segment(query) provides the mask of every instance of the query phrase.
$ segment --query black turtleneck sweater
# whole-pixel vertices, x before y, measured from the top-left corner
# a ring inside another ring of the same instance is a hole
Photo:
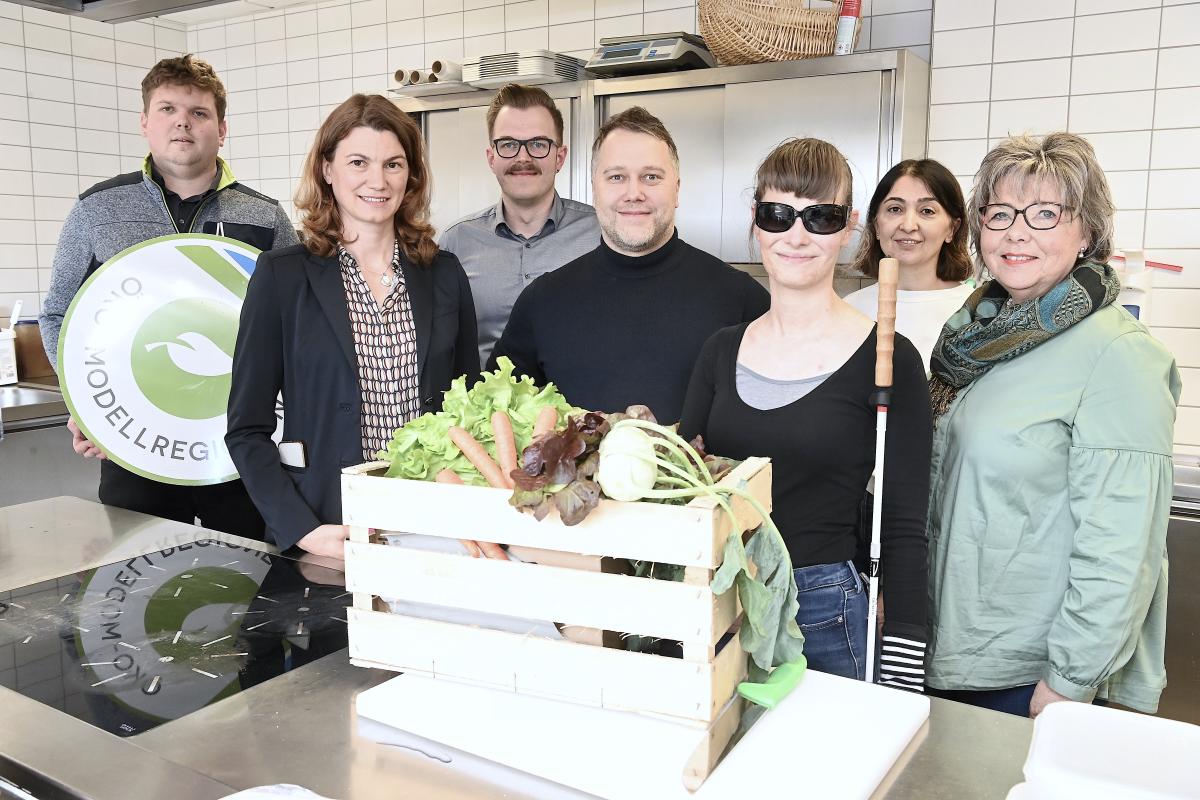
[[[719,329],[756,319],[769,309],[769,294],[755,279],[679,239],[677,232],[666,245],[647,255],[632,257],[617,253],[602,242],[597,249],[533,281],[517,298],[505,329],[488,362],[487,369],[494,370],[499,356],[509,356],[519,374],[529,375],[539,386],[553,381],[570,403],[593,411],[620,411],[637,402],[649,406],[660,422],[673,423],[679,419],[688,382],[699,353],[706,340]]]

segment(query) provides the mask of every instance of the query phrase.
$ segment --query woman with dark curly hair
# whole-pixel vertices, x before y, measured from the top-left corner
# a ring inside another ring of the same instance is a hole
[[[323,123],[308,156],[295,201],[302,218],[302,244],[260,255],[244,301],[234,359],[226,443],[254,502],[266,521],[268,535],[282,551],[295,545],[318,555],[342,557],[347,530],[341,523],[340,469],[372,458],[386,446],[394,430],[424,412],[436,410],[455,376],[479,374],[475,311],[467,278],[455,255],[438,250],[428,218],[430,177],[420,130],[408,116],[383,96],[356,94],[337,107]],[[272,438],[277,426],[276,399],[281,392],[285,408],[283,438],[278,448]]]

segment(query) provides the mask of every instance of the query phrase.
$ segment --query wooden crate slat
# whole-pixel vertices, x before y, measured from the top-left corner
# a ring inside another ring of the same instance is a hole
[[[756,527],[759,518],[743,499],[732,500],[736,523],[709,498],[698,498],[684,507],[651,503],[623,503],[604,499],[581,525],[567,526],[519,513],[508,504],[509,490],[461,486],[378,477],[384,464],[374,462],[342,470],[344,522],[349,525],[451,538],[467,538],[593,555],[608,556],[709,568],[719,567],[726,539],[734,526]],[[721,482],[736,483],[746,479],[748,487],[769,510],[770,504],[770,460],[752,457],[739,465]]]
[[[700,535],[705,527],[712,531],[712,510],[655,504],[633,504],[604,500],[582,525],[567,527],[520,513],[508,504],[509,490],[372,477],[343,475],[344,522],[395,531],[461,539],[472,539],[597,555],[701,566],[714,566],[711,534]]]
[[[745,701],[739,696],[735,694],[721,710],[710,726],[705,737],[692,754],[683,770],[683,783],[690,792],[696,792],[714,769],[739,727],[745,707]]]
[[[350,655],[355,661],[442,678],[449,678],[502,689],[611,709],[656,713],[707,724],[717,717],[745,674],[745,656],[734,641],[709,664],[698,664],[670,658],[514,634],[392,614],[350,609]]]
[[[347,588],[354,592],[367,592],[395,599],[651,636],[708,646],[728,628],[713,630],[719,604],[710,587],[622,575],[434,552],[392,546],[351,542],[347,543]]]
[[[727,512],[718,509],[712,518],[712,547],[714,554],[714,567],[721,563],[726,542],[736,527],[737,532],[754,531],[763,520],[746,499],[734,496],[727,499],[737,520],[732,520]],[[747,482],[744,488],[753,495],[769,514],[772,509],[771,493],[772,467],[768,459],[750,458],[738,465],[721,483],[735,485],[743,480]],[[716,503],[710,498],[703,498],[704,503]]]

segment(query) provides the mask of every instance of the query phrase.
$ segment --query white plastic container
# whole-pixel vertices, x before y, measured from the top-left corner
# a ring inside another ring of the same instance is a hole
[[[1035,722],[1033,738],[1024,768],[1026,782],[1013,788],[1008,800],[1066,800],[1073,798],[1091,800],[1193,800],[1200,797],[1200,726],[1114,709],[1073,702],[1050,703]]]
[[[12,384],[17,382],[17,375],[14,331],[10,328],[0,330],[0,385]]]
[[[6,385],[16,383],[18,379],[14,327],[20,316],[22,304],[19,299],[14,305],[10,313],[9,327],[0,330],[0,385]]]
[[[1128,311],[1145,324],[1150,324],[1150,308],[1153,285],[1153,272],[1146,267],[1144,251],[1138,250],[1126,250],[1124,265],[1119,271],[1122,283],[1122,288],[1116,302],[1125,307]]]

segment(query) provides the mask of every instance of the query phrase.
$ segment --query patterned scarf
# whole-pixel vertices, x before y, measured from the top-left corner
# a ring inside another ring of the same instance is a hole
[[[932,354],[930,388],[935,420],[947,411],[961,388],[982,376],[995,365],[1022,355],[1113,302],[1120,291],[1120,277],[1108,264],[1085,262],[1077,266],[1060,282],[1040,297],[1017,303],[1011,301],[1008,292],[995,280],[988,281],[971,294],[963,307],[951,317],[944,326]]]

